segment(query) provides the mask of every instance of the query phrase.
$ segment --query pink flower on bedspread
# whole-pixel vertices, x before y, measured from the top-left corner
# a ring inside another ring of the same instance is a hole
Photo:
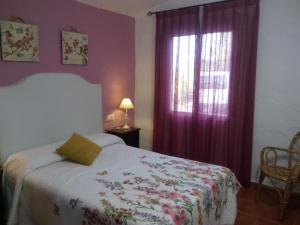
[[[180,215],[174,214],[172,215],[172,219],[174,223],[174,225],[182,225],[183,220],[182,222]]]
[[[187,196],[183,195],[181,197],[183,201],[187,202],[191,202],[191,201]]]
[[[176,192],[174,191],[169,194],[170,199],[174,200],[177,199],[180,195]]]
[[[201,179],[201,180],[204,184],[211,185],[213,181],[211,179],[204,177],[202,178]]]
[[[181,196],[180,194],[174,191],[171,192],[163,190],[158,192],[159,197],[167,199],[171,199],[174,200],[180,198]]]
[[[170,211],[172,207],[170,204],[163,204],[161,207],[162,210],[164,214],[170,214]]]
[[[219,188],[217,184],[216,183],[212,183],[211,188],[211,190],[214,197],[219,190]]]
[[[162,212],[167,215],[170,215],[174,224],[175,225],[179,225],[186,224],[189,222],[189,218],[187,213],[185,209],[178,205],[173,206],[169,204],[165,204],[161,205]]]

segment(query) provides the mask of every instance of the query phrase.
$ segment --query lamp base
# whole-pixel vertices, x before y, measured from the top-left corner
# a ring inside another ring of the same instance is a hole
[[[125,124],[124,125],[122,128],[123,129],[129,130],[130,128],[130,127],[127,123]]]

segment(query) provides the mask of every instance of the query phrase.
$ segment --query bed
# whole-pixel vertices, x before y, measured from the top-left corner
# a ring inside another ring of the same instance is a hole
[[[229,169],[218,166],[159,154],[141,149],[129,147],[118,137],[101,132],[101,93],[99,85],[83,84],[87,82],[73,75],[60,74],[59,76],[41,74],[32,78],[22,88],[22,96],[26,95],[26,86],[30,87],[30,96],[37,85],[44,93],[39,94],[36,98],[48,98],[47,106],[43,106],[44,102],[39,100],[39,107],[55,108],[58,100],[52,101],[52,91],[48,86],[61,85],[63,94],[59,88],[55,89],[57,94],[66,96],[60,100],[69,102],[68,108],[59,102],[62,111],[54,114],[48,114],[50,121],[60,118],[59,131],[42,135],[36,140],[27,141],[25,137],[21,140],[17,138],[17,132],[10,132],[12,142],[0,143],[1,156],[5,158],[3,180],[3,186],[7,204],[8,214],[8,225],[100,225],[121,224],[152,225],[156,224],[169,225],[180,225],[197,224],[202,225],[233,224],[236,216],[236,195],[239,189],[240,185],[234,175]],[[83,134],[88,138],[101,146],[103,150],[92,165],[88,167],[67,160],[55,153],[56,149],[75,131]],[[69,104],[76,95],[90,99],[85,108],[79,107],[72,120],[68,119],[66,114],[70,108],[75,111],[79,103]],[[42,132],[46,127],[29,129],[30,124],[25,124],[30,138],[36,132]],[[25,113],[27,117],[35,116],[38,123],[40,111]],[[92,108],[97,115],[91,114],[87,122],[82,122]],[[11,98],[11,93],[4,95],[0,88],[0,100],[4,98]],[[48,93],[40,87],[46,82],[49,89]],[[16,94],[17,90],[4,90]],[[7,135],[5,130],[1,130],[2,134]],[[6,103],[12,101],[5,99]],[[26,148],[30,150],[19,151]]]

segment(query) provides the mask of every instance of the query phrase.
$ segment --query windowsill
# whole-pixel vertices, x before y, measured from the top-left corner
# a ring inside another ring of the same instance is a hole
[[[199,114],[195,114],[202,117],[216,117],[224,119],[227,119],[228,118],[228,114],[224,115],[216,114],[210,113],[212,114],[204,113],[197,113]],[[181,116],[184,116],[191,117],[196,113],[192,112],[176,111],[171,110],[170,113],[174,114],[175,113]]]

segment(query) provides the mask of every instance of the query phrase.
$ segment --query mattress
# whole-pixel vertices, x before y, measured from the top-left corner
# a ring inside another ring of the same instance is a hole
[[[236,216],[236,195],[240,186],[239,182],[231,171],[224,167],[159,154],[141,149],[128,147],[118,137],[106,134],[86,136],[104,148],[93,164],[89,167],[69,161],[56,154],[55,150],[61,143],[54,144],[21,152],[11,156],[4,165],[4,190],[7,197],[8,219],[8,225],[20,224],[25,225],[108,225],[112,224],[149,225],[155,224],[170,225],[184,225],[193,224],[202,225],[233,224]]]

